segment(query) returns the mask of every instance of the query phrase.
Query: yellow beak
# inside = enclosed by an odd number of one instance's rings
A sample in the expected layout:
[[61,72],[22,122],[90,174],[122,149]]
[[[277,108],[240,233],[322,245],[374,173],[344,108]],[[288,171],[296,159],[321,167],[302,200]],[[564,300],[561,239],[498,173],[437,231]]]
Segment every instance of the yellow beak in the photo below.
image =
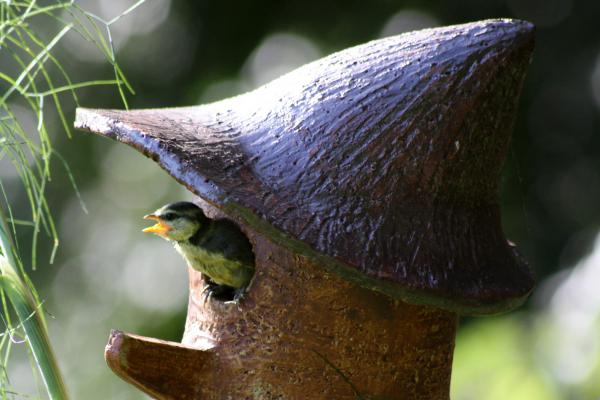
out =
[[154,225],[146,228],[142,230],[142,232],[149,233],[154,233],[159,235],[163,235],[172,229],[172,228],[163,221],[157,216],[153,214],[150,214],[143,217],[146,220],[154,220],[158,222]]

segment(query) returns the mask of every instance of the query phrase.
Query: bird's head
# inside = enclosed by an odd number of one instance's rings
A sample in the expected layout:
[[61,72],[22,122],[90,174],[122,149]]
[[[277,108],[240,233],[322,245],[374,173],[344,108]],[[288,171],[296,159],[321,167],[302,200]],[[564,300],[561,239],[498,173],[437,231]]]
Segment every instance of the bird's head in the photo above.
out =
[[144,216],[144,219],[158,221],[155,225],[144,229],[143,232],[150,233],[154,233],[168,240],[175,241],[183,241],[188,239],[194,235],[201,227],[209,222],[208,219],[200,208],[191,202],[176,202],[164,206],[149,215]]

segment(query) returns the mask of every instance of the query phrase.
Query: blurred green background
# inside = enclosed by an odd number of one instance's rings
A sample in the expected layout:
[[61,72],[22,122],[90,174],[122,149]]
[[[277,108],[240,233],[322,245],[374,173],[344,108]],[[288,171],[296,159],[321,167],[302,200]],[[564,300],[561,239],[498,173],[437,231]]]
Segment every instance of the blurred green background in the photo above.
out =
[[[332,52],[373,39],[417,29],[497,17],[528,19],[537,26],[535,54],[523,91],[502,185],[503,222],[508,237],[518,245],[538,275],[539,287],[523,309],[504,316],[463,320],[458,334],[452,385],[453,399],[596,399],[600,397],[600,235],[600,137],[597,133],[600,121],[600,1],[567,0],[369,1],[345,0],[288,2],[272,1],[243,2],[150,0],[112,26],[118,61],[138,94],[129,98],[131,108],[193,105],[216,100],[250,90],[298,66]],[[88,211],[84,212],[61,165],[56,161],[48,198],[57,220],[61,243],[54,265],[47,265],[51,244],[42,244],[39,269],[30,273],[51,316],[50,333],[74,399],[133,399],[146,397],[108,371],[102,355],[111,327],[168,340],[179,340],[183,329],[187,295],[187,272],[168,243],[139,233],[145,225],[140,216],[167,202],[190,196],[151,161],[126,146],[78,132],[69,140],[56,123],[53,137],[56,148],[69,163]],[[112,70],[92,46],[72,32],[56,51],[75,80],[112,79]],[[8,372],[14,389],[37,396],[25,345],[13,353]],[[16,215],[26,219],[30,209],[13,169],[0,159],[0,172]],[[80,103],[87,107],[122,107],[115,87],[98,87],[81,91]],[[88,0],[79,2],[82,7],[108,19],[126,9],[134,1]],[[24,249],[31,232],[21,227]]]

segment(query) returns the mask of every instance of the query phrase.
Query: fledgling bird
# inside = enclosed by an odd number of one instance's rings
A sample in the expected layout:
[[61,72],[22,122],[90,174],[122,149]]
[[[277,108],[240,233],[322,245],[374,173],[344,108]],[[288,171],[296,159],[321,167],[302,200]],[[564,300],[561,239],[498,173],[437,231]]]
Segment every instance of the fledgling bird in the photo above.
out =
[[189,266],[205,275],[207,285],[204,289],[208,297],[212,296],[218,299],[233,294],[235,303],[242,298],[254,273],[254,257],[251,244],[248,239],[234,223],[225,219],[209,219],[195,203],[182,201],[165,205],[151,214],[144,216],[144,219],[158,221],[155,225],[144,229],[143,232],[156,234],[173,243],[175,248],[183,257]]

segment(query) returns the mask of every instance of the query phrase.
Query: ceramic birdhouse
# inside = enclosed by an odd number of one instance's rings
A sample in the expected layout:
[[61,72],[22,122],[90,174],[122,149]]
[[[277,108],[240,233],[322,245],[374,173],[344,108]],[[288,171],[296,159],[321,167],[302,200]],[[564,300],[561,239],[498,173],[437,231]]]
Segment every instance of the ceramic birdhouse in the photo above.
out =
[[180,344],[114,331],[106,350],[107,361],[116,374],[159,399],[448,399],[454,337],[458,315],[483,315],[507,311],[520,305],[530,293],[534,283],[530,269],[503,234],[497,188],[509,142],[520,90],[533,50],[533,25],[518,20],[490,20],[427,30],[377,40],[338,52],[309,64],[251,92],[210,104],[190,107],[127,111],[78,109],[76,127],[121,141],[151,158],[193,194],[195,201],[209,216],[234,220],[251,241],[255,257],[255,275],[245,298],[238,305],[201,297],[204,276],[190,268],[190,293],[185,334]]

